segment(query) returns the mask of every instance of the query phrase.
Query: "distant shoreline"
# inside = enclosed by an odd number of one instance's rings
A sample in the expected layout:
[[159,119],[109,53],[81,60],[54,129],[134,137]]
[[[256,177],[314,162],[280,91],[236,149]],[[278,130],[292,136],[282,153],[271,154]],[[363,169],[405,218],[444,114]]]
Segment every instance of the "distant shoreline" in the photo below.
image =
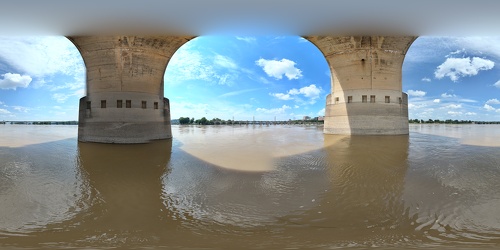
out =
[[[176,120],[172,120],[170,125],[204,125],[202,126],[211,125],[217,125],[215,126],[224,125],[252,125],[279,124],[323,124],[322,122],[314,121],[293,121],[281,122],[277,123],[272,121],[253,122],[245,121],[237,121],[232,124],[228,123],[222,124],[221,123],[215,124],[181,124]],[[409,120],[409,124],[448,124],[459,125],[463,124],[468,125],[500,125],[500,121],[468,121],[460,120],[462,121],[454,120],[433,120],[429,119],[428,121],[413,119],[415,120]],[[0,121],[0,125],[78,125],[78,121]]]
[[0,125],[78,125],[78,121],[0,121]]
[[433,120],[431,119],[424,121],[425,120],[411,119],[409,120],[409,124],[500,124],[500,121],[482,121],[462,120],[453,120],[449,119],[445,120],[438,120],[440,119]]

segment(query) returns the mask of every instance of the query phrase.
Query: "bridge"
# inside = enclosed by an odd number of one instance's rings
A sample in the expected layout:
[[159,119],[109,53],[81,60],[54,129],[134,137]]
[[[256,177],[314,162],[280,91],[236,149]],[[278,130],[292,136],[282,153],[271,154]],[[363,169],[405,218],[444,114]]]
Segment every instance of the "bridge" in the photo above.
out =
[[432,0],[411,1],[391,0],[347,0],[329,1],[323,0],[293,1],[281,0],[261,1],[188,0],[172,2],[155,0],[135,1],[67,1],[49,0],[45,1],[9,0],[4,2],[0,14],[0,33],[5,34],[56,34],[63,35],[73,42],[82,55],[87,71],[86,96],[80,100],[79,117],[79,141],[110,143],[140,143],[171,137],[170,110],[169,100],[164,97],[164,73],[170,59],[180,46],[197,36],[206,34],[263,35],[301,35],[315,45],[325,56],[331,72],[331,93],[326,97],[324,131],[328,134],[387,135],[408,134],[408,97],[402,90],[402,65],[407,51],[418,35],[498,35],[500,1],[492,0],[469,1],[453,0],[436,1]]

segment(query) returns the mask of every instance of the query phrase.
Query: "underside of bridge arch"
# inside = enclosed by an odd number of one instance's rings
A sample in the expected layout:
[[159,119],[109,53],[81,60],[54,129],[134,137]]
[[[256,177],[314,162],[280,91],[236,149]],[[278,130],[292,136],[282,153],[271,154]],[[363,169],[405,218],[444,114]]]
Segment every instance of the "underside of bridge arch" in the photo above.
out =
[[331,73],[331,92],[326,99],[324,133],[329,134],[372,135],[396,135],[409,133],[408,118],[408,95],[402,92],[402,66],[404,58],[409,47],[417,37],[413,36],[311,36],[305,37],[319,48],[324,55],[329,65]]
[[73,36],[67,38],[73,42],[80,52],[86,67],[86,96],[80,99],[78,139],[82,141],[108,143],[144,143],[154,140],[172,138],[169,99],[164,98],[164,86],[163,79],[166,67],[170,59],[177,49],[194,37],[162,36]]

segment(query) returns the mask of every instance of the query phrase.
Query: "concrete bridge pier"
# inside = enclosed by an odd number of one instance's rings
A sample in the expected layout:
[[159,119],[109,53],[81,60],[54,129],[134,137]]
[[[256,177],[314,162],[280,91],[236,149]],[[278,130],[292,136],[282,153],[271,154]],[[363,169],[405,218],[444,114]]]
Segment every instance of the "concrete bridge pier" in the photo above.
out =
[[402,65],[406,52],[416,37],[412,36],[346,36],[342,37],[322,36],[305,37],[318,47],[324,55],[330,67],[332,78],[331,87],[332,93],[327,96],[325,112],[324,133],[329,134],[376,135],[388,135],[409,134],[408,117],[408,95],[402,92]]
[[83,58],[87,72],[86,96],[80,99],[78,140],[86,142],[115,143],[144,143],[153,140],[171,138],[170,110],[168,98],[164,98],[164,87],[163,78],[166,67],[171,57],[179,47],[191,39],[191,37],[157,36],[75,36],[67,38],[73,42],[80,52]]

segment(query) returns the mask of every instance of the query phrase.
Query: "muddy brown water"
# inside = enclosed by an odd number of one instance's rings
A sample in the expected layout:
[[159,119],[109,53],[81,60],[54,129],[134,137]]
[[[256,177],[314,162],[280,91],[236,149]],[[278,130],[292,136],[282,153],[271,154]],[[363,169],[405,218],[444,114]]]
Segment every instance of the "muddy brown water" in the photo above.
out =
[[273,249],[308,248],[318,249],[379,247],[384,248],[481,248],[500,247],[500,125],[412,125],[408,136],[346,136],[324,135],[321,128],[313,126],[173,126],[174,139],[139,145],[113,145],[76,142],[77,126],[0,125],[0,248],[60,248],[103,249],[115,247],[137,249]]

